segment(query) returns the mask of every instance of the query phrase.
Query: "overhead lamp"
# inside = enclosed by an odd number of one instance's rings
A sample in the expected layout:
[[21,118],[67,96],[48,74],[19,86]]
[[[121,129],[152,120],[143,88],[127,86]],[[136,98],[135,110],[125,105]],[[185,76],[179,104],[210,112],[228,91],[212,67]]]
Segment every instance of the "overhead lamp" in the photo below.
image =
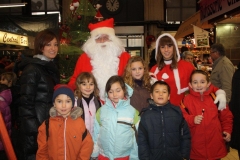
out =
[[0,4],[0,8],[4,8],[15,7],[23,7],[28,3],[10,3],[8,4]]

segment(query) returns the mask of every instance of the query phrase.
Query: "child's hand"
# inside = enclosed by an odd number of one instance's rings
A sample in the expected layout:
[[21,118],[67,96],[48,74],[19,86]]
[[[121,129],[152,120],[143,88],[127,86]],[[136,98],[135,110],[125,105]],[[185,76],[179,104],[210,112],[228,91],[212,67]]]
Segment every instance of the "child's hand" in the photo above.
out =
[[200,124],[203,119],[203,115],[197,115],[196,117],[195,115],[194,122],[196,124]]
[[227,142],[229,142],[231,139],[231,134],[228,133],[224,131],[223,134],[223,139]]

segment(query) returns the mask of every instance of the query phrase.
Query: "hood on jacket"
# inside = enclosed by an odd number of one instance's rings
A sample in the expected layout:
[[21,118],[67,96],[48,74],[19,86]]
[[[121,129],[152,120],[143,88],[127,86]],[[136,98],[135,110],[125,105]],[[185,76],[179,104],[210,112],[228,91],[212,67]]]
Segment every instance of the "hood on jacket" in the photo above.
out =
[[168,33],[165,33],[161,35],[157,38],[156,43],[155,54],[155,58],[157,61],[157,55],[159,46],[159,42],[162,37],[167,36],[172,39],[174,45],[176,50],[177,57],[177,61],[179,61],[181,57],[180,56],[179,49],[178,51],[178,46],[175,39],[172,35]]
[[12,101],[12,97],[11,90],[9,89],[5,90],[4,89],[1,93],[0,91],[0,99],[1,101],[5,101],[8,105],[10,105]]
[[[75,107],[71,110],[70,117],[75,120],[76,118],[77,120],[77,118],[82,116],[83,112],[82,108],[78,107]],[[56,117],[57,116],[57,112],[55,107],[52,107],[49,112],[50,117]]]

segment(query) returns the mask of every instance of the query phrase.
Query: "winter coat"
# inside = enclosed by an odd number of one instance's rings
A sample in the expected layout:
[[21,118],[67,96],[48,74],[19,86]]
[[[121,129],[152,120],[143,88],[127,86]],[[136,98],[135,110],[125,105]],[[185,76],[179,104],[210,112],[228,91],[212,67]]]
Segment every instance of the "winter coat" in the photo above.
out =
[[[89,160],[93,149],[93,142],[90,134],[86,129],[84,122],[81,117],[82,109],[78,107],[73,108],[70,115],[66,118],[57,115],[56,109],[53,106],[50,111],[49,125],[48,130],[49,135],[47,140],[46,134],[46,125],[44,122],[39,128],[39,132],[37,142],[38,140],[38,149],[36,157],[37,160],[78,160],[76,159],[83,160]],[[83,140],[83,135],[86,130],[87,132],[86,136]]]
[[[106,102],[97,112],[94,124],[94,135],[93,133],[94,149],[91,157],[98,157],[99,154],[112,160],[115,158],[130,156],[130,160],[138,160],[138,152],[135,134],[135,132],[132,127],[126,124],[119,123],[116,121],[122,121],[131,124],[135,124],[139,122],[138,111],[130,105],[130,99],[123,100],[119,100],[116,106],[113,106],[113,102],[108,98],[106,98]],[[132,90],[128,85],[128,95],[131,96],[132,94]]]
[[[91,60],[86,53],[82,53],[77,62],[75,67],[74,72],[68,84],[70,86],[74,89],[76,88],[75,82],[78,75],[83,72],[92,72],[93,67],[92,66],[90,60],[91,62]],[[130,58],[130,54],[126,52],[123,52],[119,57],[119,64],[118,71],[118,75],[123,75],[124,70],[129,58]]]
[[[153,66],[150,72],[155,73],[153,74],[157,73],[156,76],[157,80],[161,80],[166,82],[167,83],[171,86],[170,98],[170,102],[174,105],[179,106],[181,101],[183,98],[185,94],[184,92],[188,90],[188,85],[192,71],[195,70],[194,66],[190,63],[186,61],[182,60],[179,60],[178,63],[178,67],[177,69],[179,73],[178,77],[176,77],[175,78],[173,69],[171,69],[170,64],[165,64],[165,65],[162,69],[157,72],[158,70],[157,65]],[[181,92],[179,93],[177,92],[179,92],[177,88],[177,83],[179,83],[181,88]]]
[[[223,131],[231,134],[232,130],[232,121],[233,117],[231,112],[228,107],[222,111],[218,111],[217,106],[214,102],[210,93],[214,93],[214,88],[211,84],[207,91],[201,94],[199,92],[195,92],[190,88],[190,94],[186,95],[183,101],[184,106],[188,109],[184,109],[181,107],[184,117],[188,123],[191,133],[192,141],[191,146],[191,150],[190,159],[219,159],[225,157],[227,153],[225,142],[222,135]],[[195,124],[194,121],[195,116],[203,114],[203,119],[200,124]],[[201,111],[204,109],[204,112]]]
[[138,86],[139,85],[135,85],[134,89],[133,87],[134,92],[133,90],[133,94],[130,98],[130,104],[136,109],[140,112],[141,112],[141,110],[149,105],[147,100],[150,98],[150,92],[146,88]]
[[[10,136],[11,132],[11,116],[10,105],[12,101],[12,95],[10,89],[6,89],[8,90],[2,90],[4,91],[0,92],[0,111],[2,115],[3,119],[5,123],[6,128]],[[4,148],[0,137],[0,150],[4,150]],[[0,127],[4,127],[2,126],[0,126]]]
[[25,57],[19,65],[19,69],[23,70],[20,80],[20,102],[18,110],[19,110],[19,115],[20,127],[19,125],[20,132],[18,138],[20,145],[18,146],[19,152],[19,159],[25,160],[35,159],[37,148],[37,141],[38,127],[41,125],[43,121],[49,117],[49,111],[53,104],[52,99],[53,94],[54,90],[54,86],[59,83],[60,79],[60,75],[58,69],[55,64],[51,61],[42,60],[38,58],[31,58]]
[[[92,136],[93,132],[90,131],[93,131],[93,127],[94,123],[90,124],[92,122],[94,122],[96,111],[101,107],[101,103],[100,102],[97,98],[98,97],[94,97],[90,100],[89,105],[89,106],[85,106],[89,109],[89,107],[92,108],[90,107],[95,107],[91,109],[94,109],[95,111],[94,113],[90,111],[90,109],[86,114],[85,112],[84,108],[84,104],[86,104],[85,100],[83,103],[83,98],[78,98],[77,103],[77,107],[78,105],[81,109],[82,107],[83,113],[81,117],[83,118],[83,119],[87,128]],[[91,119],[86,119],[86,115],[87,113],[87,118],[88,117]],[[92,126],[92,128],[88,128],[87,126],[89,125],[89,127]],[[91,106],[92,105],[94,106]]]
[[210,80],[213,85],[225,91],[226,93],[227,102],[229,102],[231,98],[232,77],[234,73],[235,70],[233,65],[231,61],[225,56],[221,56],[223,57],[220,57],[216,60],[214,62],[212,67],[212,71],[210,76]]
[[240,153],[240,126],[240,90],[240,63],[238,64],[238,68],[235,72],[232,79],[232,94],[230,104],[229,102],[230,110],[231,110],[234,117],[233,120],[233,128],[231,138],[231,147],[237,149]]
[[191,141],[190,132],[187,123],[184,119],[180,107],[172,105],[170,102],[163,106],[157,106],[154,104],[150,104],[148,108],[143,109],[143,115],[142,113],[138,131],[138,152],[140,160],[181,160],[184,158],[189,158]]

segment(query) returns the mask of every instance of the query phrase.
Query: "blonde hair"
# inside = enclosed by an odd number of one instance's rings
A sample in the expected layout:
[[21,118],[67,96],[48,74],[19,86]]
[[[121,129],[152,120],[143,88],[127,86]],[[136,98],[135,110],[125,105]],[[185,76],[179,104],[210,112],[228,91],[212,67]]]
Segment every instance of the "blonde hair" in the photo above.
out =
[[136,85],[131,73],[131,64],[135,62],[141,62],[143,64],[144,70],[143,76],[142,79],[143,83],[142,86],[147,89],[150,90],[151,85],[150,82],[151,77],[150,77],[147,64],[145,62],[142,58],[143,57],[138,56],[135,56],[131,57],[128,61],[128,62],[124,71],[123,78],[125,82],[126,83],[133,88],[136,86]]
[[6,79],[9,83],[12,82],[12,85],[16,85],[15,84],[17,80],[17,77],[15,73],[13,72],[4,72],[6,73],[2,73],[0,76],[1,79]]
[[76,80],[75,85],[76,83],[76,88],[75,95],[79,97],[77,98],[82,98],[82,94],[80,90],[79,89],[79,84],[80,86],[83,82],[84,84],[86,80],[88,81],[92,80],[94,84],[94,89],[93,93],[95,97],[99,98],[99,91],[96,80],[92,73],[88,72],[81,72],[83,73],[79,74]]

